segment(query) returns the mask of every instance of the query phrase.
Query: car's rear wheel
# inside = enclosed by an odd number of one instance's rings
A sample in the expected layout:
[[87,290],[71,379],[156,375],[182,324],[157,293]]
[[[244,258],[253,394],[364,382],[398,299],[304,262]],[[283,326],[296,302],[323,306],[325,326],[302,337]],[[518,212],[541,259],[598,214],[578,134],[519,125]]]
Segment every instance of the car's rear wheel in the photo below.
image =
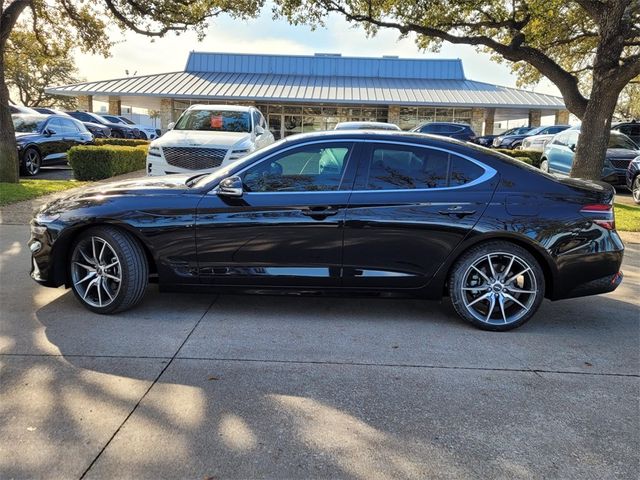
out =
[[534,257],[524,248],[506,241],[493,241],[475,247],[463,254],[453,267],[449,280],[449,291],[455,311],[464,319],[481,329],[495,331],[505,331],[521,326],[534,315],[544,298],[545,286],[544,276],[541,267]]
[[135,238],[128,233],[111,227],[103,226],[87,230],[75,241],[70,258],[70,273],[72,288],[76,297],[86,308],[97,313],[106,314],[127,310],[139,303],[143,296],[148,282],[148,265],[144,251]]
[[549,173],[549,167],[548,160],[543,160],[540,164],[540,170],[544,172]]
[[22,174],[28,176],[34,176],[38,174],[41,168],[42,162],[41,155],[35,148],[29,147],[23,153],[23,161],[20,169]]
[[632,196],[636,204],[640,204],[640,175],[637,175],[634,179],[633,183],[632,184]]

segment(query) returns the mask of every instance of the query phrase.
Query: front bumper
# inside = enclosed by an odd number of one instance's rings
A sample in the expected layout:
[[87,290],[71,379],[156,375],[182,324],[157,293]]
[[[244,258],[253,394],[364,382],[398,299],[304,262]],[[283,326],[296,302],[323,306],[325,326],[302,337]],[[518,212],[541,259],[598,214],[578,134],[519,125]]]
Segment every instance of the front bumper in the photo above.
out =
[[31,264],[30,275],[33,280],[44,286],[56,287],[64,283],[64,272],[53,272],[53,264],[52,247],[53,241],[52,237],[54,233],[49,230],[46,226],[39,224],[32,219],[30,226],[31,234],[27,244],[31,252]]

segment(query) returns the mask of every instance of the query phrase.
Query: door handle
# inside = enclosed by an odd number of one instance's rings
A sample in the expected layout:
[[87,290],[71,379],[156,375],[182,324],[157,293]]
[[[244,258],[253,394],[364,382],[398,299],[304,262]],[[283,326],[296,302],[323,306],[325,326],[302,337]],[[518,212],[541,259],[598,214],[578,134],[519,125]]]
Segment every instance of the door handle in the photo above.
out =
[[323,218],[328,216],[332,216],[337,214],[339,210],[329,207],[312,207],[305,209],[301,210],[301,213],[306,216],[313,217]]
[[442,210],[438,212],[439,214],[444,215],[453,216],[457,216],[458,218],[462,218],[466,216],[472,215],[476,213],[476,210],[462,210],[462,207],[458,206],[456,207],[452,207],[446,210]]

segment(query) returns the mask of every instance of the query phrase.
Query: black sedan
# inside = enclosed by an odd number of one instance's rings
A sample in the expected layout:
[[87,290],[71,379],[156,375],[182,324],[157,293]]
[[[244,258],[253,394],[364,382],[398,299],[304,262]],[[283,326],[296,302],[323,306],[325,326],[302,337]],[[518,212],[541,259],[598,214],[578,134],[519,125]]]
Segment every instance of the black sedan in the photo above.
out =
[[115,138],[128,138],[132,139],[138,137],[138,134],[131,128],[123,124],[110,122],[99,115],[94,113],[79,111],[68,111],[67,114],[82,122],[90,122],[99,124],[109,128],[111,131],[111,136]]
[[486,147],[491,147],[494,139],[499,136],[519,135],[524,134],[533,129],[533,127],[516,127],[508,130],[499,135],[493,135],[495,134],[481,136],[474,138],[473,142]]
[[81,303],[94,312],[109,313],[126,310],[141,301],[150,278],[159,282],[162,290],[367,294],[438,299],[448,293],[459,316],[480,328],[501,331],[520,326],[532,317],[545,297],[553,300],[609,292],[620,284],[623,244],[615,229],[612,203],[614,192],[610,185],[553,177],[507,156],[473,145],[435,136],[397,132],[334,132],[291,136],[210,174],[145,178],[92,187],[43,206],[31,223],[32,278],[46,286],[70,286]]
[[554,125],[552,126],[542,126],[531,129],[523,133],[505,135],[507,134],[500,135],[494,138],[492,145],[494,148],[507,149],[514,149],[521,146],[524,138],[531,136],[542,135],[554,135],[571,127],[568,125]]
[[636,156],[629,164],[626,173],[626,184],[628,188],[632,193],[633,200],[636,204],[640,204],[640,156]]
[[12,117],[19,158],[21,174],[31,176],[38,174],[43,164],[64,163],[67,158],[67,152],[72,146],[91,143],[94,136],[86,129],[82,123],[68,117],[55,115],[48,116],[44,115],[14,114]]
[[425,122],[412,129],[411,132],[415,132],[438,135],[456,139],[462,141],[473,141],[476,135],[468,124],[453,122]]
[[[111,136],[111,130],[107,126],[100,124],[92,122],[82,122],[89,131],[93,134],[95,138],[106,138]],[[40,113],[50,115],[61,115],[73,118],[67,113],[53,108],[47,107],[36,107],[33,109]]]

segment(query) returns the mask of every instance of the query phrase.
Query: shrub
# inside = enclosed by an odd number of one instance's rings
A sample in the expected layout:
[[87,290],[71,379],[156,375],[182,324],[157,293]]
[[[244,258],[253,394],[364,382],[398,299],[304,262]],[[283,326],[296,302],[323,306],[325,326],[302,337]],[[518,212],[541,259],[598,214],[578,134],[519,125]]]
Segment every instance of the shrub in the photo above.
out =
[[74,176],[77,180],[88,181],[99,180],[134,171],[144,169],[146,164],[146,146],[130,146],[102,145],[100,146],[80,146],[72,147],[68,153],[68,160],[74,172]]
[[530,150],[521,150],[499,149],[495,150],[499,152],[515,158],[522,158],[527,157],[531,162],[525,162],[538,168],[540,167],[542,152]]
[[95,138],[94,141],[95,145],[108,145],[131,146],[147,145],[151,142],[149,140],[137,139],[110,138]]

